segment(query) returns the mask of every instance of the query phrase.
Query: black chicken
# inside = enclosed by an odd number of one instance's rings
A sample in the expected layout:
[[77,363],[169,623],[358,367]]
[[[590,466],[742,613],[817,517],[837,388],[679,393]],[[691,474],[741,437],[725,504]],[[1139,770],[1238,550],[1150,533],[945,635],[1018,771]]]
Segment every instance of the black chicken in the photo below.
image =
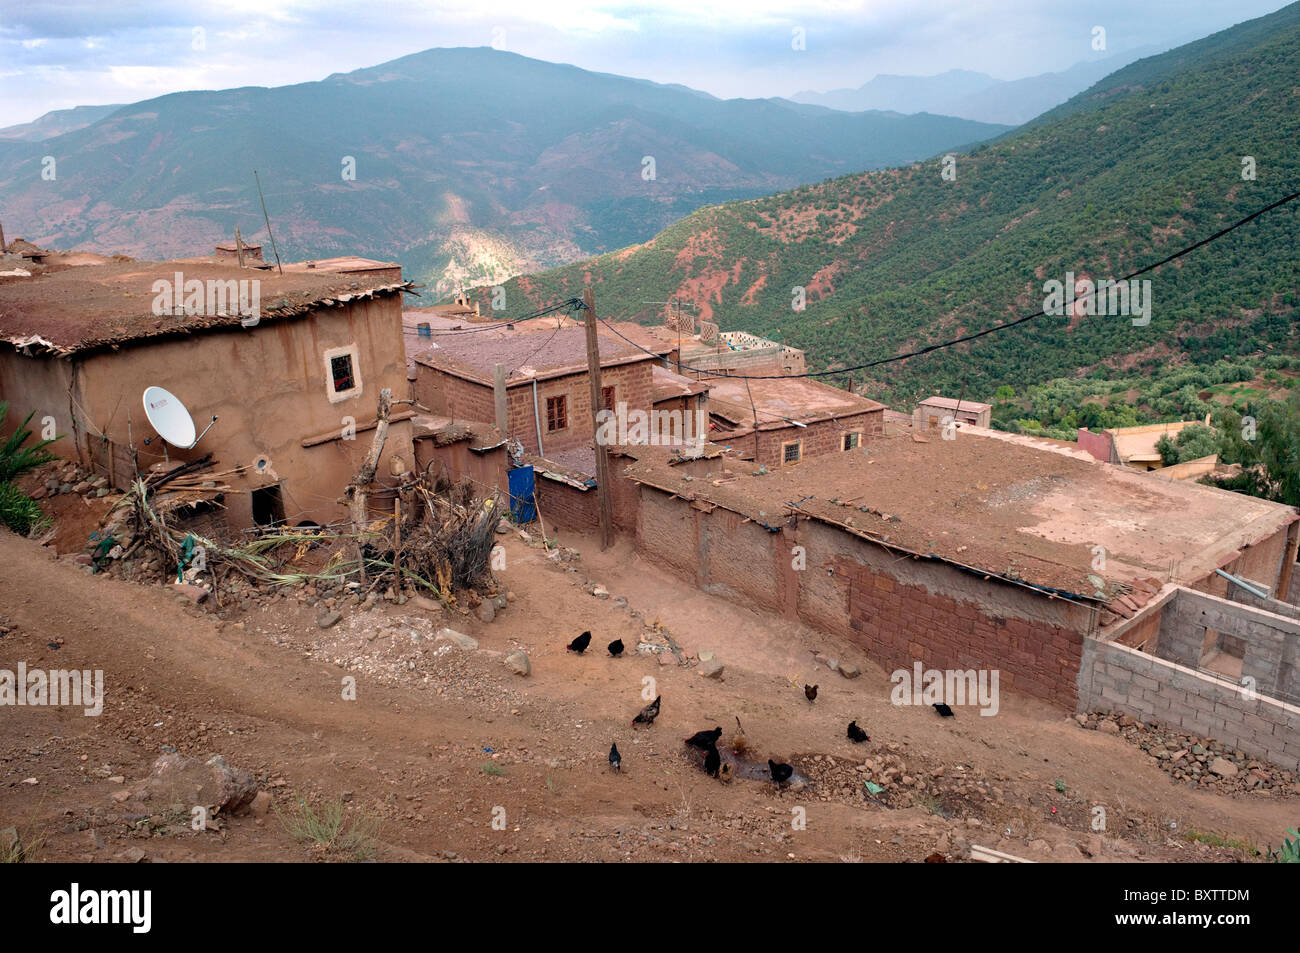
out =
[[710,747],[715,747],[722,733],[720,726],[711,731],[700,731],[685,740],[686,744],[707,751]]
[[946,718],[955,717],[955,715],[951,708],[946,703],[933,703],[932,706],[940,716]]
[[810,686],[805,683],[804,690],[805,694],[809,702],[815,702],[819,685],[814,685]]
[[847,731],[847,737],[855,743],[861,743],[870,740],[868,734],[856,724],[856,721],[851,721],[848,726]]
[[575,652],[580,655],[586,650],[590,643],[592,636],[590,632],[586,631],[569,643],[567,649]]
[[719,776],[719,771],[721,764],[721,760],[720,755],[716,747],[710,747],[706,754],[704,762],[704,768],[707,774],[715,778]]
[[615,742],[611,747],[608,758],[610,766],[616,773],[621,770],[621,758]]
[[657,696],[653,702],[645,706],[632,721],[633,726],[640,724],[651,725],[658,716],[660,711],[660,706],[661,696]]
[[773,781],[778,784],[783,783],[791,778],[794,770],[792,766],[788,764],[774,762],[773,760],[769,759],[768,763],[770,775]]
[[611,657],[618,657],[624,652],[624,644],[621,639],[616,639],[608,645],[608,650]]

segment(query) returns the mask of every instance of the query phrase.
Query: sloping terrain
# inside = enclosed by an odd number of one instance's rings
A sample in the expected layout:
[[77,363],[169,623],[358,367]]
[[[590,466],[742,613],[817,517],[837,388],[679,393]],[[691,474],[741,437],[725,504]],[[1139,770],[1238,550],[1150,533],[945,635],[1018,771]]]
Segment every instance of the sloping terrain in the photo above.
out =
[[1001,133],[1006,127],[943,117],[872,113],[850,114],[778,100],[719,100],[695,91],[553,64],[489,49],[434,49],[369,68],[295,86],[178,93],[122,107],[98,122],[42,142],[0,141],[0,204],[8,237],[21,235],[44,247],[121,253],[153,259],[201,254],[240,228],[248,241],[266,240],[253,170],[259,171],[280,253],[292,259],[354,253],[400,261],[415,280],[490,281],[570,261],[651,237],[662,227],[705,204],[761,194],[843,173],[911,161]]
[[[864,363],[985,328],[1044,306],[1046,280],[1065,281],[1067,272],[1099,278],[1120,278],[1300,187],[1300,4],[1160,55],[1135,62],[1018,131],[955,156],[955,180],[944,179],[942,161],[852,175],[772,196],[700,210],[642,245],[515,281],[507,288],[517,309],[574,295],[590,277],[602,317],[659,321],[659,307],[643,303],[676,298],[689,310],[730,330],[755,331],[806,349],[820,370]],[[1296,250],[1298,201],[1149,276],[1153,301],[1149,324],[1136,327],[1128,316],[1053,316],[854,379],[870,396],[903,401],[936,389],[973,396],[1089,371],[1103,364],[1146,371],[1165,363],[1297,349],[1294,309],[1300,293],[1300,259]],[[806,310],[794,310],[798,289],[804,289]]]

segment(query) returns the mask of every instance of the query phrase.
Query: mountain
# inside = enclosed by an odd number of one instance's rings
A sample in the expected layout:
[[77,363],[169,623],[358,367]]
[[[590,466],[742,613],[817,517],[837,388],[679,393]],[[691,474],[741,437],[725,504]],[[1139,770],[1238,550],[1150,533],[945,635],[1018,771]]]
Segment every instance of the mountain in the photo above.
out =
[[[836,369],[889,357],[986,328],[1045,306],[1047,280],[1065,281],[1067,270],[1097,278],[1120,278],[1300,187],[1300,85],[1300,3],[1124,68],[1026,126],[955,157],[956,181],[945,181],[940,160],[843,177],[767,197],[702,209],[641,245],[507,284],[511,314],[577,294],[590,279],[602,317],[658,322],[657,308],[642,302],[678,299],[687,310],[729,329],[759,333],[808,350],[815,369]],[[1264,352],[1300,354],[1294,318],[1300,291],[1296,201],[1149,275],[1154,304],[1149,325],[1135,327],[1129,317],[1046,317],[962,345],[853,375],[869,395],[903,401],[935,389],[984,400],[1004,383],[1019,392],[1030,383],[1079,374],[1125,371]],[[1253,157],[1256,178],[1243,180],[1243,156]],[[805,289],[806,309],[795,311],[797,288]]]
[[[556,265],[643,240],[702,205],[767,193],[851,171],[915,160],[1002,133],[1006,127],[944,117],[842,112],[780,100],[723,100],[689,89],[588,71],[483,48],[429,50],[373,67],[294,86],[177,93],[120,108],[96,123],[37,144],[0,142],[0,202],[6,232],[48,246],[153,257],[194,255],[241,229],[248,240],[266,240],[253,169],[259,171],[280,255],[297,258],[358,254],[401,261],[411,276],[451,286],[502,280],[522,270]],[[55,157],[56,179],[42,180],[42,156]],[[356,179],[343,178],[352,161]]]
[[0,141],[41,142],[62,134],[84,128],[111,114],[121,107],[121,104],[98,106],[81,106],[48,112],[31,122],[0,128]]
[[857,89],[841,89],[823,93],[805,91],[791,97],[793,101],[841,110],[893,110],[904,114],[925,112],[1009,125],[1019,125],[1064,102],[1111,73],[1140,58],[1160,51],[1157,47],[1147,46],[1098,59],[1078,63],[1068,69],[1013,81],[1000,81],[986,74],[965,70],[953,70],[931,77],[902,76],[881,74]]

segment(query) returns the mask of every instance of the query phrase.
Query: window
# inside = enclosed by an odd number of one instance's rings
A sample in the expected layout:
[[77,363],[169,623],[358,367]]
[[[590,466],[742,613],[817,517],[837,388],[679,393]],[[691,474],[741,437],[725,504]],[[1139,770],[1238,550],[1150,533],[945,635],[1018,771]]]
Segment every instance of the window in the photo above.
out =
[[564,395],[546,398],[547,422],[547,431],[553,431],[567,429],[567,404],[566,397]]
[[842,450],[847,451],[856,449],[860,446],[861,440],[861,434],[857,432],[852,432],[843,434],[842,445]]
[[352,358],[350,354],[344,354],[331,358],[330,363],[333,389],[336,393],[353,389],[355,385],[352,363]]
[[782,445],[782,460],[783,464],[799,463],[801,459],[801,441],[795,441]]
[[602,400],[603,408],[610,411],[614,411],[615,407],[615,386],[604,386],[602,389]]
[[330,349],[324,352],[324,372],[326,376],[326,392],[330,402],[339,402],[359,395],[363,389],[359,371],[358,350],[355,344]]

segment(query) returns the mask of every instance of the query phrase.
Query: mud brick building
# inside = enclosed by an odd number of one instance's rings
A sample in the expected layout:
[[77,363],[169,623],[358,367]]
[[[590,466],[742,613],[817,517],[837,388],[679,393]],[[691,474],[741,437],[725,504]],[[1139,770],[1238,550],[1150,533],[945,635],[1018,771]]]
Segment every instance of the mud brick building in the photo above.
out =
[[[620,525],[633,524],[637,552],[701,588],[847,638],[888,671],[921,661],[928,669],[998,669],[1003,690],[1071,709],[1094,697],[1091,661],[1121,633],[1151,661],[1189,640],[1167,617],[1163,636],[1157,610],[1172,593],[1186,590],[1249,611],[1286,615],[1278,598],[1264,611],[1238,602],[1236,578],[1272,595],[1289,591],[1300,525],[1296,509],[1195,484],[1152,480],[1134,471],[1098,463],[1085,453],[1019,436],[972,429],[951,440],[916,441],[909,435],[882,437],[857,452],[825,455],[812,467],[789,467],[758,475],[728,458],[693,463],[703,473],[681,470],[661,448],[638,448],[638,458],[617,471],[641,489],[635,499],[623,498]],[[1259,636],[1259,672],[1283,671],[1279,638]],[[1230,637],[1264,629],[1220,622]],[[1208,621],[1194,640],[1216,636],[1215,620]],[[1295,620],[1285,619],[1266,631],[1284,633]],[[1282,672],[1268,685],[1288,684]]]
[[786,378],[751,380],[725,377],[706,378],[709,389],[709,411],[712,421],[710,439],[729,446],[742,458],[770,468],[799,464],[803,459],[857,449],[884,433],[884,405],[808,378]]
[[[32,411],[38,435],[44,418],[52,417],[59,438],[50,451],[96,469],[118,489],[126,489],[138,474],[165,460],[187,462],[211,454],[233,491],[224,495],[225,522],[233,528],[281,520],[324,524],[347,515],[339,499],[368,448],[381,388],[404,398],[406,381],[400,300],[407,285],[388,263],[342,259],[343,272],[331,271],[328,263],[276,273],[214,257],[156,263],[118,259],[83,265],[59,264],[56,256],[28,276],[0,277],[0,397],[12,403],[7,425],[13,427]],[[246,326],[234,306],[192,314],[154,314],[155,281],[173,282],[178,271],[188,283],[259,281],[260,318]],[[150,385],[164,388],[182,400],[201,432],[214,414],[218,422],[190,450],[166,446],[145,417],[141,394]],[[409,410],[395,407],[378,476],[391,482],[414,465]]]
[[[494,392],[495,366],[504,364],[506,397],[505,435],[519,441],[529,453],[547,457],[577,447],[590,446],[594,437],[584,327],[570,320],[550,319],[513,325],[486,326],[487,330],[440,330],[437,336],[408,338],[415,366],[414,396],[418,404],[436,415],[456,420],[497,422]],[[630,408],[650,410],[654,391],[652,369],[659,359],[602,330],[599,343],[604,406],[612,408],[622,401]]]

